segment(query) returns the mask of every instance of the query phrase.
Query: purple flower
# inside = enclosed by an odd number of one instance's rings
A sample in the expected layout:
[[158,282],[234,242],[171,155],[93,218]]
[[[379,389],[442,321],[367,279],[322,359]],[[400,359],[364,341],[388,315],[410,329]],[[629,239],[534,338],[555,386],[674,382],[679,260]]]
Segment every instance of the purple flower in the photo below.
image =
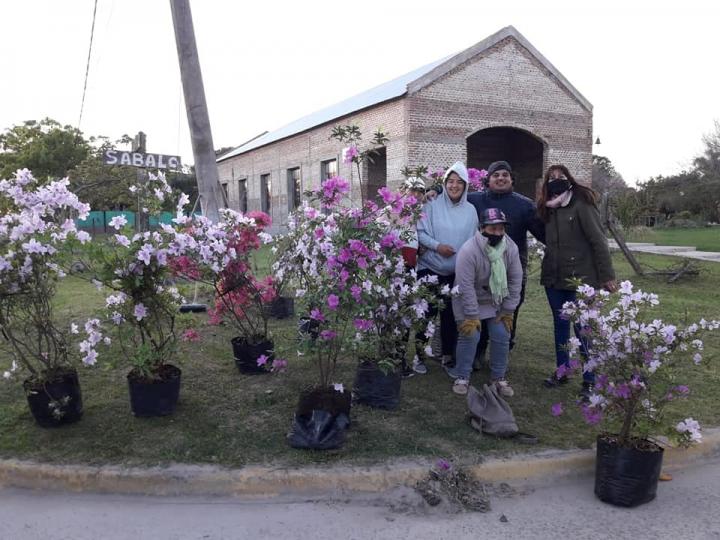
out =
[[436,468],[441,471],[449,471],[452,467],[450,463],[446,460],[442,458],[437,460],[436,464]]
[[264,366],[266,365],[268,360],[269,360],[268,356],[267,356],[263,354],[257,358],[257,365],[260,366]]
[[380,244],[382,248],[388,248],[401,247],[403,243],[398,237],[397,233],[391,232],[382,237]]
[[351,294],[354,300],[358,302],[360,302],[361,301],[362,289],[360,286],[356,285],[352,285],[351,289]]
[[373,324],[374,323],[370,320],[366,319],[356,319],[355,318],[354,323],[355,328],[362,331],[366,331],[372,328]]
[[323,330],[320,334],[320,338],[327,341],[331,340],[337,337],[337,333],[335,331],[331,330]]
[[334,294],[330,294],[327,299],[327,302],[329,309],[334,310],[338,309],[339,303],[339,298],[338,296]]
[[551,406],[551,414],[556,417],[562,415],[563,413],[563,404],[561,403],[556,403]]
[[356,146],[352,145],[343,150],[342,153],[343,162],[346,164],[352,163],[355,158],[360,154]]
[[386,187],[383,187],[378,190],[378,194],[380,195],[383,200],[384,204],[389,204],[394,201],[394,196],[392,192]]
[[141,303],[140,303],[135,306],[134,311],[134,315],[138,321],[140,321],[145,317],[146,317],[148,312],[146,307]]
[[274,372],[283,372],[287,368],[288,364],[287,360],[283,359],[274,359],[271,366],[271,371]]
[[581,411],[585,421],[589,424],[594,425],[598,424],[602,419],[602,411],[593,407],[586,405],[581,406]]
[[325,320],[324,314],[317,308],[313,308],[310,313],[310,318],[317,321],[322,322],[326,321]]

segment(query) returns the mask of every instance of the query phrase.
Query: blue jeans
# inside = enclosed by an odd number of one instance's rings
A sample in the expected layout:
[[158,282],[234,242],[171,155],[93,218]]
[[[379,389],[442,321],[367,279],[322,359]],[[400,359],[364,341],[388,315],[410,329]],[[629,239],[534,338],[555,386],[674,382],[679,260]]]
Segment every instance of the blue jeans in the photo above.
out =
[[[492,380],[503,379],[507,370],[510,334],[501,321],[495,321],[495,317],[483,320],[487,327],[490,341],[490,352],[489,357]],[[458,335],[456,350],[456,366],[449,371],[452,375],[469,380],[477,347],[481,337],[481,330],[475,330],[471,336]]]
[[[545,288],[547,298],[553,315],[555,348],[556,362],[557,367],[569,364],[569,356],[567,348],[570,335],[570,321],[561,317],[561,313],[562,307],[565,302],[571,302],[576,300],[576,291],[551,288]],[[580,351],[583,358],[587,358],[587,350],[585,346],[585,338],[581,336],[579,325],[575,324],[574,329],[575,334],[581,343]],[[590,383],[594,383],[594,374],[591,372],[583,372],[583,381]]]

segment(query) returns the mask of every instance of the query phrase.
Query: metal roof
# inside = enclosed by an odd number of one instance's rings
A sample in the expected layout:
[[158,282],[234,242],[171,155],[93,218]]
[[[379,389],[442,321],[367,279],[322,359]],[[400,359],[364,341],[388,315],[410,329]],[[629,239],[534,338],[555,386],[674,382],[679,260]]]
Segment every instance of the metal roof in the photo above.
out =
[[508,26],[473,46],[459,53],[448,56],[357,95],[298,119],[278,129],[259,136],[235,148],[217,159],[218,162],[240,155],[249,151],[303,132],[333,120],[404,95],[409,92],[414,92],[445,74],[470,58],[484,51],[509,36],[513,37],[523,46],[531,52],[586,109],[592,110],[592,106],[534,46],[512,26]]
[[402,96],[406,93],[408,84],[429,72],[453,56],[447,57],[410,72],[404,75],[335,104],[298,119],[276,130],[267,133],[242,145],[219,157],[217,161],[221,161],[313,128],[335,119],[383,102]]

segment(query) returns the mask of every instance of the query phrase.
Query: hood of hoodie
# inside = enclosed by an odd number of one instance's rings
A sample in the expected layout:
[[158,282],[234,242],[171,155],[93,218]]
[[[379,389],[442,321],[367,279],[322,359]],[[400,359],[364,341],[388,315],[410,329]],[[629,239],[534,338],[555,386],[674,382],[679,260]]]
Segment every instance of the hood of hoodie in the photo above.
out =
[[[461,161],[457,161],[446,171],[443,180],[443,184],[444,188],[441,196],[449,206],[456,206],[461,204],[466,201],[469,187],[468,176],[468,172],[466,166]],[[449,175],[454,172],[457,174],[465,184],[463,193],[459,201],[455,203],[453,203],[448,194],[446,183]]]

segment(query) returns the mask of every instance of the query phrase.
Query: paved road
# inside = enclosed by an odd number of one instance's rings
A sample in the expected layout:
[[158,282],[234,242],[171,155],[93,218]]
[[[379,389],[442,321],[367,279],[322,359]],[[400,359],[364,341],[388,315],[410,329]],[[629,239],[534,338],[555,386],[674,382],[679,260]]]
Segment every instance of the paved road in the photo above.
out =
[[337,499],[333,501],[283,500],[259,501],[230,499],[162,498],[42,493],[18,490],[0,490],[0,540],[95,540],[146,539],[160,540],[291,539],[335,540],[346,539],[462,539],[466,538],[579,540],[616,538],[641,539],[720,539],[720,460],[714,460],[674,474],[674,481],[661,484],[657,501],[635,509],[620,509],[600,503],[592,495],[592,479],[587,477],[537,487],[528,494],[492,499],[492,512],[485,514],[452,514],[436,509],[428,510],[418,504],[412,491],[398,491],[381,499],[369,498]]

